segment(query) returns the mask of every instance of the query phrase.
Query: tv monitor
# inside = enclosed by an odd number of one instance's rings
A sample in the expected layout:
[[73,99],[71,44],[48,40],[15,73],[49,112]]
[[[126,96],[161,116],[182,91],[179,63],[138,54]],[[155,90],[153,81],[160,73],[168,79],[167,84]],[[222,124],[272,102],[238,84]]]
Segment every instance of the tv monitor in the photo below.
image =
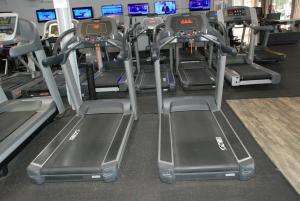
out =
[[114,15],[123,15],[123,8],[122,4],[119,4],[115,5],[103,5],[101,11],[102,9],[102,14],[103,16]]
[[73,18],[78,20],[87,19],[93,18],[93,11],[92,7],[79,7],[77,8],[72,8],[73,16]]
[[149,4],[147,3],[139,3],[135,4],[128,4],[128,15],[135,16],[140,16],[149,14]]
[[42,9],[44,10],[37,10],[36,12],[37,20],[39,23],[48,22],[46,21],[56,20],[56,14],[54,9],[46,9],[48,10]]
[[189,10],[192,11],[199,11],[210,10],[210,0],[190,0],[189,3]]
[[174,1],[165,1],[161,2],[155,2],[155,6],[154,4],[155,9],[155,13],[160,15],[169,14],[175,14],[176,12],[176,2]]

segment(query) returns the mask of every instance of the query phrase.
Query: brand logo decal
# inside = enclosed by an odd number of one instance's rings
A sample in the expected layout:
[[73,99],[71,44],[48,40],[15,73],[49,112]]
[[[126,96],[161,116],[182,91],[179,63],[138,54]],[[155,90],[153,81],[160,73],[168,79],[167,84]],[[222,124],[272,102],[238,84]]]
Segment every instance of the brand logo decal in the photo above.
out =
[[220,149],[223,151],[226,151],[227,149],[221,137],[216,137],[216,140]]
[[69,140],[72,141],[77,137],[80,132],[80,129],[76,129],[78,130],[75,130],[71,137],[70,136]]

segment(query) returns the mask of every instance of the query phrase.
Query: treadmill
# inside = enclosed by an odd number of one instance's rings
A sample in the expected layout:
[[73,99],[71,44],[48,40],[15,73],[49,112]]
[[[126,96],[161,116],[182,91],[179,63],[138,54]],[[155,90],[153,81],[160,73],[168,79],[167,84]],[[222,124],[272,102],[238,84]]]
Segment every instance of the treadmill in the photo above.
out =
[[[122,61],[120,62],[117,57],[113,60],[111,60],[108,50],[110,48],[114,48],[114,46],[108,43],[104,42],[101,46],[97,45],[93,54],[98,65],[95,69],[97,70],[94,76],[95,83],[96,93],[119,92],[125,92],[128,90],[126,73],[124,70],[124,66]],[[118,31],[123,34],[124,30],[124,26],[122,25],[124,20],[122,16],[110,15],[112,16],[106,16],[115,20],[117,24]],[[84,94],[88,94],[88,81],[82,83],[83,91],[84,89]],[[135,67],[133,67],[133,71],[135,72]],[[81,52],[85,54],[85,50]],[[106,56],[106,61],[103,60]]]
[[[49,96],[49,91],[46,83],[43,77],[40,77],[38,80],[29,86],[26,86],[22,88],[22,97],[34,97],[45,96]],[[44,26],[44,33],[42,39],[42,41],[46,42],[45,46],[51,49],[50,53],[55,43],[59,36],[57,20],[52,20],[54,21],[48,21]],[[62,70],[56,70],[53,74],[56,84],[59,90],[61,96],[65,97],[67,96],[67,92],[65,80]],[[85,71],[81,69],[80,74],[80,81],[81,83],[86,80],[86,76]],[[73,19],[72,21],[75,28],[78,23],[78,21]]]
[[[208,54],[212,54],[212,45],[208,41],[204,42],[197,38],[195,39],[188,39],[185,37],[186,33],[182,33],[182,37],[178,37],[175,44],[176,44],[176,70],[180,83],[184,90],[212,89],[216,87],[215,76],[211,63],[212,55],[209,55],[209,61],[207,62],[205,57],[200,51],[197,45],[201,42],[206,50],[208,47]],[[185,44],[188,43],[189,48],[184,48],[180,49],[179,44]]]
[[[159,35],[155,46],[158,52],[154,55],[155,63],[155,70],[157,89],[157,96],[159,119],[159,130],[158,161],[159,173],[161,181],[167,183],[173,183],[179,180],[210,179],[236,179],[245,180],[249,179],[253,176],[255,167],[253,159],[223,113],[221,107],[224,79],[224,75],[226,59],[225,53],[235,54],[237,52],[233,48],[227,47],[220,33],[218,32],[208,24],[205,14],[192,14],[180,14],[168,16],[166,20],[166,29]],[[177,37],[184,37],[187,39],[193,39],[200,38],[204,41],[209,41],[215,44],[218,49],[218,61],[217,84],[214,95],[200,96],[163,98],[160,83],[160,72],[159,49],[177,39]]]
[[[270,33],[275,30],[276,26],[276,24],[272,24],[274,25],[270,25],[269,24],[270,28],[269,30],[260,31],[260,37],[264,36],[263,37],[263,39],[259,41],[261,41],[261,45],[257,45],[255,48],[254,57],[254,61],[257,62],[280,62],[285,60],[286,58],[286,54],[277,51],[271,50],[271,49],[267,47],[269,39]],[[262,8],[260,7],[255,7],[257,15],[257,17],[259,20],[260,24],[265,26],[268,25],[267,20],[264,20],[263,17]]]
[[[119,58],[123,60],[128,84],[129,94],[129,99],[113,99],[81,101],[80,94],[73,85],[74,75],[68,72],[69,68],[63,69],[64,71],[71,98],[77,113],[45,148],[30,164],[27,169],[28,175],[33,182],[40,184],[47,182],[77,181],[90,180],[102,180],[106,182],[111,182],[116,180],[119,174],[119,170],[129,135],[133,126],[134,121],[138,119],[137,112],[137,105],[132,68],[132,61],[129,44],[127,40],[129,33],[122,34],[118,31],[116,20],[106,17],[99,18],[80,21],[76,29],[76,35],[80,41],[67,42],[70,46],[60,53],[49,58],[44,61],[47,64],[61,64],[65,63],[70,53],[78,49],[85,49],[87,52],[87,69],[93,70],[95,66],[95,61],[93,56],[94,48],[99,45],[109,43],[120,50]],[[93,76],[88,76],[89,90],[95,92]]]
[[45,122],[55,113],[57,108],[60,113],[64,112],[64,106],[53,78],[51,69],[42,65],[41,60],[46,57],[42,46],[36,25],[24,19],[19,18],[18,14],[14,13],[0,13],[0,39],[1,44],[5,45],[18,44],[15,46],[11,47],[9,53],[12,58],[18,57],[33,52],[36,54],[38,63],[42,66],[41,71],[47,82],[47,84],[51,93],[52,97],[33,98],[29,99],[8,100],[1,86],[0,87],[0,168],[0,176],[5,176],[8,171],[7,165],[9,156]]
[[[138,92],[145,91],[154,91],[156,86],[155,81],[154,69],[153,64],[147,64],[141,65],[138,47],[138,37],[145,33],[147,34],[150,47],[153,40],[153,36],[154,32],[156,32],[159,27],[163,26],[163,19],[160,17],[152,16],[148,16],[142,20],[141,24],[139,23],[135,25],[135,37],[133,38],[136,58],[137,61],[138,71],[135,84],[136,84],[136,88]],[[173,49],[169,47],[169,54],[170,64],[162,64],[161,67],[162,81],[161,79],[163,91],[173,91],[176,89],[176,85],[174,76],[173,71]]]
[[262,84],[277,84],[280,82],[281,78],[280,74],[264,67],[253,62],[254,56],[254,52],[256,41],[256,34],[260,31],[269,30],[269,27],[263,26],[259,26],[256,13],[255,8],[253,8],[242,6],[234,6],[218,11],[218,20],[228,28],[226,29],[232,29],[236,25],[243,25],[250,28],[250,44],[247,53],[242,52],[235,56],[231,56],[227,58],[227,63],[226,67],[225,76],[229,83],[233,86],[249,85]]

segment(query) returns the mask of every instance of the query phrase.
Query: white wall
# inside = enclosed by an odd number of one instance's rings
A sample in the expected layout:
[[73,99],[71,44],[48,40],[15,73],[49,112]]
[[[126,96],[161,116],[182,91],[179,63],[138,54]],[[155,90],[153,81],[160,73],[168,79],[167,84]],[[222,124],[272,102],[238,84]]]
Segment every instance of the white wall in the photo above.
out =
[[[18,13],[21,17],[34,22],[38,24],[39,30],[42,36],[43,27],[44,23],[37,23],[36,15],[35,11],[39,9],[46,9],[53,8],[53,0],[0,0],[0,12],[8,11],[12,11]],[[149,3],[150,8],[150,12],[153,13],[154,11],[154,3],[158,0],[125,0],[127,1],[121,0],[69,0],[71,7],[77,7],[92,6],[94,13],[94,17],[98,17],[101,16],[101,5],[119,4],[123,4],[123,8],[125,17],[125,25],[129,25],[129,19],[127,16],[127,3]],[[188,12],[188,0],[176,0],[177,13],[181,13]],[[139,45],[141,49],[144,49],[145,45],[147,41],[144,37],[139,40]],[[137,22],[144,17],[135,17],[132,22]]]

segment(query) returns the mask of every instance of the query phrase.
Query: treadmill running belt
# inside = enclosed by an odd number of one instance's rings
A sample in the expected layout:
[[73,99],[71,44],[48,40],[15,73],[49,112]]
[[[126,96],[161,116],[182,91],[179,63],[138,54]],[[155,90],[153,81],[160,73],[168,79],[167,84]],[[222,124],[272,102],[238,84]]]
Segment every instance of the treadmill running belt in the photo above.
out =
[[124,76],[124,70],[111,70],[113,71],[108,71],[102,72],[99,76],[95,78],[95,86],[98,87],[106,87],[115,86],[119,85],[120,81],[121,81],[123,76]]
[[284,54],[274,51],[271,50],[267,48],[256,48],[255,51],[254,59],[258,61],[274,61],[278,62],[280,61],[284,61],[286,56]]
[[[180,64],[179,69],[179,73],[181,76],[184,83],[190,86],[205,85],[213,85],[215,84],[215,80],[214,77],[209,69],[205,67],[201,67],[201,64],[197,63],[186,63],[184,64]],[[197,67],[194,66],[197,65]]]
[[[43,80],[33,86],[30,87],[30,91],[48,91],[48,88],[44,79]],[[64,86],[65,84],[65,79],[63,74],[59,74],[54,76],[56,84],[58,85],[56,86]]]
[[192,54],[188,53],[190,52],[184,49],[181,49],[179,53],[180,53],[180,62],[189,61],[204,61],[205,59],[205,57],[198,51],[193,51],[193,53]]
[[[155,88],[156,84],[155,75],[154,71],[143,71],[141,75],[142,76],[141,80],[141,84],[140,88],[143,89],[150,89]],[[162,82],[162,88],[167,88],[169,87],[168,80],[168,73],[164,71],[161,71]]]
[[15,88],[19,86],[23,85],[32,80],[32,79],[31,75],[20,75],[6,79],[5,80],[1,82],[2,88],[5,90]]
[[[214,117],[210,111],[186,111],[184,112],[175,112],[171,113],[171,125],[173,140],[173,147],[175,168],[177,172],[184,171],[205,171],[216,172],[225,170],[237,170],[238,168],[234,156],[225,139],[223,134]],[[219,146],[218,139],[222,139],[226,148],[222,150]]]
[[92,172],[99,172],[103,160],[106,154],[122,118],[122,114],[94,114],[92,115],[87,115],[71,130],[65,131],[69,133],[67,137],[59,147],[53,154],[46,163],[41,171],[46,174],[67,173],[65,174]]
[[236,72],[240,75],[240,80],[259,80],[268,79],[272,79],[272,75],[262,70],[256,68],[251,65],[247,64],[230,64],[226,66],[227,68],[232,70]]
[[29,119],[34,115],[37,113],[34,111],[22,111],[20,112],[5,112],[0,114],[0,122],[1,120],[0,129],[0,142],[1,142],[12,133],[17,129]]

